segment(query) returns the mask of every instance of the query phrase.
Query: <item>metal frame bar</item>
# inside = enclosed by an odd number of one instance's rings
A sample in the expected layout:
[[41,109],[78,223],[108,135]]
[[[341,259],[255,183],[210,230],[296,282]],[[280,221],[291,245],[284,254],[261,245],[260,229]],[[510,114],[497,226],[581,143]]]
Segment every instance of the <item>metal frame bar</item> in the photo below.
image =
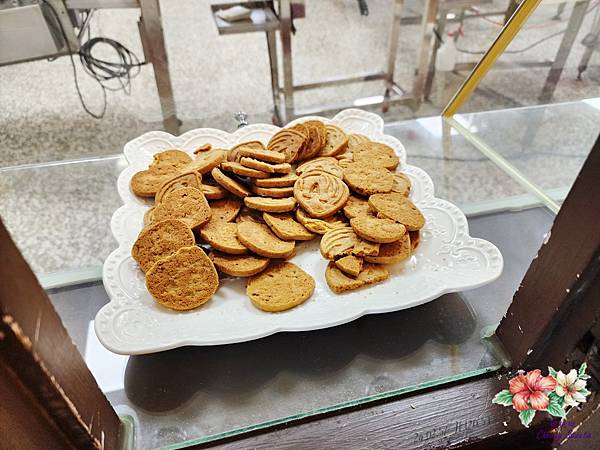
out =
[[442,112],[442,117],[449,117],[453,116],[476,88],[481,81],[507,47],[512,41],[527,20],[542,0],[523,0],[514,13],[506,23],[491,46],[470,74]]

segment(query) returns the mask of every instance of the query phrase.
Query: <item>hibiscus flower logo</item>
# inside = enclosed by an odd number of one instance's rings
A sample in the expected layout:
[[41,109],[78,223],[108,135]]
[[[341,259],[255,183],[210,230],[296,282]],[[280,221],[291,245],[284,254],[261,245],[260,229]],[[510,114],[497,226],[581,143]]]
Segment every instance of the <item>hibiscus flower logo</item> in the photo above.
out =
[[586,401],[585,397],[591,393],[585,389],[586,381],[590,377],[585,372],[588,366],[584,363],[578,370],[573,369],[566,375],[561,371],[557,372],[553,367],[548,367],[549,375],[542,376],[541,370],[537,369],[527,372],[519,370],[516,376],[509,380],[509,389],[501,390],[491,402],[505,406],[512,406],[518,413],[523,426],[528,427],[535,416],[536,411],[545,411],[553,416],[562,418],[566,417],[566,409]]

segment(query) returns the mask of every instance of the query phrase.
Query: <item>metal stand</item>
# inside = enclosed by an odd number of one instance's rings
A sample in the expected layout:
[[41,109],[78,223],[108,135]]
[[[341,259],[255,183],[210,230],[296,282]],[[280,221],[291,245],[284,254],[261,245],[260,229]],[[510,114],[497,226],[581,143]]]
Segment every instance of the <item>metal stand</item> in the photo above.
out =
[[581,80],[581,75],[587,68],[592,55],[593,51],[600,49],[600,8],[596,10],[596,11],[594,20],[591,31],[584,39],[582,43],[586,48],[583,54],[578,67],[578,80]]

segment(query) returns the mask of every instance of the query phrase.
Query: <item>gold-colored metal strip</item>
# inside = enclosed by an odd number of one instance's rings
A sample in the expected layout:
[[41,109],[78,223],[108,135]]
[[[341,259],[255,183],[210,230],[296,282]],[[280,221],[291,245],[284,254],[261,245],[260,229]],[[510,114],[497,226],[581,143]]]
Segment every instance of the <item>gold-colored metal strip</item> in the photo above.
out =
[[503,170],[508,175],[530,192],[535,195],[556,215],[560,209],[560,205],[524,175],[486,143],[481,139],[452,117],[444,117],[445,122],[456,130],[482,153]]
[[442,117],[450,117],[454,115],[475,89],[495,62],[509,45],[541,1],[542,0],[523,0],[514,13],[502,29],[496,39],[452,98],[442,113]]

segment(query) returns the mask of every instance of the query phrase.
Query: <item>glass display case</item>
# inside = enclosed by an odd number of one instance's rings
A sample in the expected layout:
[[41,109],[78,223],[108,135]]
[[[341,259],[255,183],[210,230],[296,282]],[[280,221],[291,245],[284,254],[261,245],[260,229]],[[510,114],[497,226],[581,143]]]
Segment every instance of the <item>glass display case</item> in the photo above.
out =
[[[535,283],[528,280],[542,249],[559,230],[561,207],[585,168],[596,167],[590,151],[599,152],[600,92],[596,78],[598,67],[590,63],[599,29],[597,2],[582,1],[545,5],[538,1],[508,2],[489,1],[357,2],[371,14],[362,18],[355,2],[252,2],[250,7],[268,11],[266,22],[253,22],[222,33],[212,14],[232,5],[169,4],[143,0],[118,11],[85,2],[41,2],[82,17],[72,24],[76,35],[112,33],[153,64],[154,75],[143,65],[129,98],[123,92],[109,93],[107,117],[99,122],[73,110],[80,100],[65,76],[70,68],[68,55],[56,62],[38,61],[0,68],[0,104],[0,216],[8,234],[0,236],[3,248],[0,296],[2,317],[32,314],[23,327],[35,354],[37,339],[53,339],[41,332],[34,306],[46,301],[42,292],[31,291],[32,311],[12,308],[7,288],[36,283],[29,271],[16,263],[17,276],[9,277],[10,235],[53,307],[85,364],[72,372],[90,370],[90,393],[96,384],[122,422],[120,444],[113,439],[105,448],[169,448],[230,443],[234,447],[259,446],[278,447],[276,431],[322,420],[339,420],[342,428],[346,415],[384,405],[410,405],[397,419],[419,413],[410,398],[500,377],[533,361],[518,353],[517,346],[494,332],[523,302],[514,293]],[[111,217],[123,203],[117,188],[119,175],[130,165],[122,150],[127,141],[154,129],[182,132],[205,127],[235,132],[234,112],[246,110],[249,125],[292,119],[302,108],[322,110],[328,119],[349,97],[354,106],[376,111],[384,121],[383,133],[403,143],[408,163],[425,171],[433,182],[436,197],[455,204],[467,219],[469,236],[491,242],[503,256],[503,271],[496,280],[473,289],[440,294],[434,301],[383,314],[369,314],[325,329],[278,333],[245,342],[207,346],[182,345],[167,351],[128,355],[113,353],[102,345],[95,331],[95,315],[111,300],[103,283],[103,264],[118,244],[111,231]],[[521,431],[506,415],[451,433],[421,430],[413,440],[396,440],[388,423],[391,447],[417,448],[456,445],[458,440],[493,439],[505,426],[511,439]],[[51,67],[34,90],[20,76],[25,67],[34,69]],[[99,102],[91,79],[81,83],[86,101]],[[54,109],[48,105],[58,89],[70,92]],[[134,24],[140,15],[140,38],[119,26]],[[451,52],[453,70],[439,70],[441,60]],[[53,357],[51,346],[40,346],[38,360]],[[96,444],[95,426],[78,426]],[[346,80],[342,68],[366,72]],[[597,234],[589,230],[589,247],[600,246]],[[304,441],[307,447],[323,446],[327,440]],[[382,64],[387,68],[373,75],[368,67]],[[338,34],[353,28],[347,44]],[[338,52],[342,64],[325,62]],[[586,323],[587,340],[598,338]],[[8,355],[1,362],[17,373]],[[66,375],[61,381],[76,384],[80,381]],[[525,337],[537,343],[543,332]],[[599,207],[586,201],[593,217]],[[64,343],[56,341],[56,359]],[[371,429],[379,445],[386,441]],[[94,425],[101,418],[82,418]],[[332,437],[332,448],[344,442]],[[391,30],[379,31],[384,20]],[[0,327],[0,342],[8,331]],[[381,40],[391,45],[382,51]]]

